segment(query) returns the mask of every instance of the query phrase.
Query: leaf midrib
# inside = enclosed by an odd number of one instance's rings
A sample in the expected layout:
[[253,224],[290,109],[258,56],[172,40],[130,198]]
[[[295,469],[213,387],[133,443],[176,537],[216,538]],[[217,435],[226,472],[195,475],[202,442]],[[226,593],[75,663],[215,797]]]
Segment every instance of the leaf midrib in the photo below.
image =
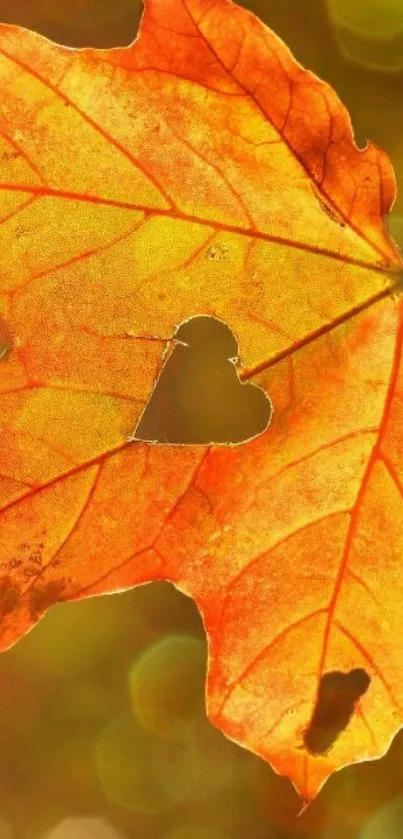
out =
[[45,198],[55,198],[94,204],[145,213],[148,218],[155,216],[169,218],[175,221],[209,227],[220,232],[231,233],[289,247],[332,259],[361,268],[383,274],[403,272],[403,266],[392,262],[383,265],[342,254],[332,250],[306,243],[296,241],[284,236],[276,235],[245,226],[223,222],[184,212],[178,209],[170,209],[114,199],[92,194],[35,185],[0,182],[0,191],[19,192]]

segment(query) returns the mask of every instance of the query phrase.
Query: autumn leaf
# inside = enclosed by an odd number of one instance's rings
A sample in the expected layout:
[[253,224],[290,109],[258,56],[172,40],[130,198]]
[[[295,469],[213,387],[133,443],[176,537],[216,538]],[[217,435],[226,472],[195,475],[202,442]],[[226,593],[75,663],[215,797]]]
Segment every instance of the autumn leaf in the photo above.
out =
[[[209,646],[207,708],[210,719],[228,736],[268,760],[276,771],[289,777],[305,799],[313,798],[331,772],[349,763],[383,755],[403,721],[401,573],[403,452],[402,309],[392,291],[398,282],[402,263],[384,222],[396,195],[393,171],[385,154],[370,143],[361,151],[355,146],[349,116],[332,89],[300,66],[283,43],[251,14],[224,0],[147,0],[138,39],[127,48],[70,50],[15,26],[0,27],[0,163],[1,225],[0,348],[1,436],[0,471],[1,645],[4,650],[34,625],[52,603],[121,590],[149,580],[167,579],[196,601],[203,618]],[[273,418],[265,433],[239,447],[159,445],[127,441],[152,393],[166,342],[178,323],[202,313],[224,320],[237,338],[243,363],[241,378],[264,389],[274,404]],[[349,679],[361,673],[359,686],[350,690],[341,733],[325,748],[317,747],[317,728],[326,716],[318,704],[331,678]]]

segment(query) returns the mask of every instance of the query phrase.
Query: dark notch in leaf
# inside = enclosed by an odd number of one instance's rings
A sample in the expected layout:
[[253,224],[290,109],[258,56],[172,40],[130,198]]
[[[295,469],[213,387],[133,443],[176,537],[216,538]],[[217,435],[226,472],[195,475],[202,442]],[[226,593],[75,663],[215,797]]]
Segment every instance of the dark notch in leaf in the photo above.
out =
[[304,743],[310,754],[326,754],[342,731],[346,728],[355,708],[355,704],[368,689],[370,682],[370,678],[364,669],[358,668],[351,670],[348,674],[337,671],[330,672],[323,675],[320,683],[317,701],[311,721],[304,735]]
[[272,414],[272,404],[263,389],[251,383],[241,383],[236,368],[239,361],[237,340],[228,325],[218,318],[206,315],[200,315],[189,318],[178,326],[167,346],[168,354],[148,403],[139,421],[131,440],[167,444],[236,445],[247,441],[263,433],[269,425]]
[[18,2],[7,0],[0,0],[0,22],[22,26],[37,32],[58,43],[71,47],[113,48],[130,44],[136,36],[142,11],[142,3],[134,0],[121,0],[117,3],[112,3],[108,0],[90,0],[73,4],[65,3],[43,2],[43,0],[23,0]]

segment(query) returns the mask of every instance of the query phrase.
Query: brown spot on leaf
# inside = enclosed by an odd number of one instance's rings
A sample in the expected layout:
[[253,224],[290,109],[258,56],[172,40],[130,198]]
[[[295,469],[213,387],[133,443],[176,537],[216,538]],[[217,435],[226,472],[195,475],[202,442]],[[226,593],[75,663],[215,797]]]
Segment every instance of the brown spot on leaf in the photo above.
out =
[[29,607],[32,620],[37,621],[42,614],[51,606],[63,598],[60,596],[65,592],[66,580],[61,580],[59,581],[53,581],[37,589],[33,589],[31,593]]
[[41,566],[42,562],[42,554],[40,550],[36,550],[38,551],[33,551],[29,556],[29,561],[36,566]]
[[228,249],[226,246],[219,244],[221,245],[210,246],[208,249],[206,254],[208,259],[214,261],[223,261],[228,260],[229,256],[228,255]]
[[13,150],[15,151],[7,151],[3,152],[2,156],[2,160],[6,162],[16,159],[21,156],[21,152],[17,151]]
[[15,609],[14,608],[18,601],[20,594],[20,589],[12,580],[9,576],[0,577],[0,621]]

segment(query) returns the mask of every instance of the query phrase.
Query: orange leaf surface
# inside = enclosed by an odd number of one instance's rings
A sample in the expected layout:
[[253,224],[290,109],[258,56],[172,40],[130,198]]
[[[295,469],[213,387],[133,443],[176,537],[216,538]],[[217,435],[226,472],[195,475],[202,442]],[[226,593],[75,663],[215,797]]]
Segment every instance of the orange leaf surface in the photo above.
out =
[[[357,150],[348,115],[332,89],[299,65],[282,42],[249,13],[226,0],[147,0],[138,39],[129,48],[68,50],[19,27],[0,26],[0,218],[2,239],[0,281],[0,474],[1,646],[11,646],[55,602],[124,589],[150,580],[169,580],[198,603],[209,644],[207,707],[210,719],[226,734],[269,761],[277,772],[287,775],[305,798],[312,798],[335,768],[384,753],[403,719],[401,572],[403,451],[402,309],[390,292],[402,267],[383,223],[395,197],[394,175],[386,155],[372,144]],[[126,442],[152,392],[166,338],[182,320],[203,312],[228,323],[239,341],[244,378],[264,388],[273,402],[273,419],[265,433],[241,446],[163,446]],[[344,731],[324,754],[311,754],[304,741],[324,673],[364,669],[370,680]],[[162,342],[137,339],[152,334]]]

